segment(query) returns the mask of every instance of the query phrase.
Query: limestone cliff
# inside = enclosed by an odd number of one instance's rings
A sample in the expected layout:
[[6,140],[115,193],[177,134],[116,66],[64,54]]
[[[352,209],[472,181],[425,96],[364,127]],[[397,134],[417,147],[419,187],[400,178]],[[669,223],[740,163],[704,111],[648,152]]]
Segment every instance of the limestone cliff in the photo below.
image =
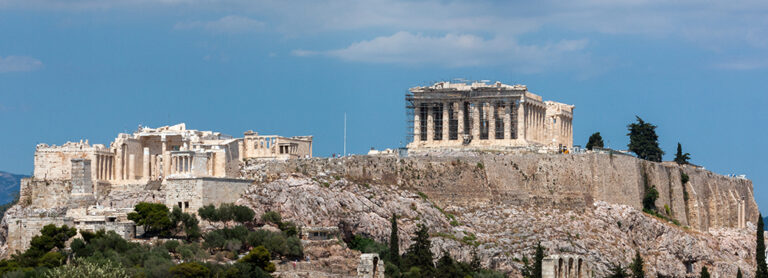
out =
[[[744,199],[745,219],[755,222],[758,216],[751,180],[722,176],[699,168],[650,162],[623,155],[595,154],[564,155],[528,154],[511,155],[499,154],[464,154],[460,156],[428,156],[404,158],[360,156],[341,159],[314,159],[264,162],[252,161],[243,168],[243,176],[265,182],[281,173],[301,173],[309,176],[325,173],[344,177],[350,180],[370,184],[388,184],[426,193],[439,206],[453,205],[502,204],[577,210],[584,210],[597,200],[642,209],[642,200],[646,187],[655,186],[661,195],[655,203],[663,214],[669,208],[668,216],[678,220],[681,224],[704,232],[712,227],[738,227],[738,201]],[[681,172],[689,175],[689,182],[683,185],[681,181]]]
[[[444,250],[461,260],[470,260],[471,250],[476,248],[486,266],[504,270],[517,277],[523,255],[531,256],[535,244],[540,241],[549,253],[577,254],[587,258],[597,276],[602,277],[613,264],[628,265],[636,249],[642,253],[647,263],[646,272],[681,278],[705,265],[720,276],[734,276],[738,267],[751,277],[754,261],[754,225],[738,229],[736,198],[743,197],[747,200],[745,208],[747,219],[753,222],[757,215],[750,181],[724,177],[703,170],[641,161],[631,157],[602,155],[478,155],[457,157],[417,157],[401,159],[382,157],[358,157],[277,162],[252,162],[245,166],[243,174],[257,181],[238,202],[250,206],[259,212],[277,209],[285,218],[304,225],[339,226],[348,234],[366,234],[383,241],[388,240],[389,228],[388,218],[393,212],[402,216],[400,224],[401,251],[407,246],[417,223],[430,225],[436,255]],[[680,226],[640,211],[644,187],[655,185],[661,193],[656,205],[660,208],[670,207],[669,217],[680,220]],[[691,177],[683,192],[679,171],[685,171]]]

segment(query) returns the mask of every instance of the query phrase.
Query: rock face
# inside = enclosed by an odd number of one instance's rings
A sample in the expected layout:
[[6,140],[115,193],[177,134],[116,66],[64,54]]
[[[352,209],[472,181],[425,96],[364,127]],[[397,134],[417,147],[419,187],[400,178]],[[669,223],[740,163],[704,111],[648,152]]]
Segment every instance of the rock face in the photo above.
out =
[[[541,242],[548,254],[574,254],[584,259],[597,278],[604,276],[613,264],[628,265],[636,250],[643,255],[648,276],[658,275],[680,277],[698,273],[701,266],[707,266],[715,277],[733,277],[739,267],[747,278],[754,276],[754,225],[758,212],[750,180],[722,176],[694,167],[648,162],[621,155],[597,154],[563,155],[523,154],[456,153],[447,155],[400,158],[394,157],[358,156],[335,159],[296,159],[284,161],[247,160],[240,170],[241,178],[254,180],[236,202],[252,207],[258,215],[268,210],[280,212],[284,219],[302,226],[338,227],[345,237],[363,233],[384,243],[389,239],[391,215],[398,215],[400,250],[406,250],[419,223],[429,226],[435,257],[446,251],[458,260],[470,261],[473,250],[477,252],[484,266],[504,271],[514,277],[519,276],[523,256],[531,257],[537,243]],[[22,187],[19,204],[10,209],[0,224],[0,258],[18,249],[46,223],[70,223],[69,212],[91,205],[129,209],[139,201],[168,202],[168,191],[159,183],[111,185],[94,183],[94,198],[85,200],[70,194],[74,185],[69,181],[50,181],[31,178]],[[336,245],[306,249],[314,262],[280,267],[286,277],[343,277],[354,271],[359,261],[359,254]],[[658,217],[642,212],[644,192],[653,187],[660,193],[656,203]],[[682,183],[683,172],[688,176],[688,182]]]
[[[722,176],[697,168],[648,162],[620,155],[504,155],[478,154],[473,156],[396,158],[392,157],[348,157],[340,159],[318,159],[271,162],[250,161],[243,168],[243,176],[257,180],[238,203],[250,205],[258,212],[277,210],[286,218],[302,225],[319,226],[338,225],[345,234],[365,234],[382,241],[388,241],[389,219],[393,213],[400,216],[400,250],[406,250],[417,224],[429,225],[435,255],[447,250],[458,260],[470,261],[472,249],[477,250],[485,266],[506,271],[514,276],[518,275],[523,255],[531,257],[537,242],[541,242],[549,254],[577,254],[587,259],[597,277],[604,276],[613,264],[628,265],[637,249],[646,261],[646,270],[649,274],[679,277],[698,272],[703,264],[719,276],[734,276],[738,267],[750,278],[754,266],[754,222],[758,215],[750,181]],[[680,225],[642,212],[642,200],[645,190],[654,185],[660,193],[655,205],[663,217],[676,220]],[[739,200],[743,200],[747,227],[739,227]],[[687,173],[690,181],[682,185],[681,172]]]
[[313,177],[284,174],[272,181],[253,185],[237,203],[252,207],[259,213],[269,210],[280,212],[285,220],[293,221],[302,226],[323,226],[338,225],[347,235],[364,234],[383,242],[388,240],[390,229],[389,218],[393,213],[399,215],[400,250],[406,250],[417,224],[429,225],[433,244],[433,253],[438,255],[445,251],[458,260],[470,261],[473,249],[478,253],[484,266],[502,270],[514,277],[519,276],[523,256],[532,257],[537,242],[541,242],[549,254],[577,254],[584,258],[597,277],[604,277],[613,264],[629,265],[636,249],[640,251],[646,263],[646,272],[652,277],[657,274],[672,277],[682,277],[697,272],[704,265],[721,277],[735,276],[737,268],[741,268],[746,276],[751,278],[754,261],[754,226],[744,229],[724,228],[701,232],[679,226],[639,211],[632,207],[599,201],[578,210],[565,210],[549,206],[540,207],[525,205],[494,203],[439,207],[430,197],[396,185],[371,185],[353,182],[341,177],[321,174]]
[[[598,200],[642,209],[642,201],[646,188],[654,186],[660,194],[655,204],[662,213],[686,226],[702,231],[720,227],[738,227],[739,203],[743,199],[745,220],[755,222],[758,216],[758,208],[753,196],[752,182],[748,180],[723,176],[698,168],[650,162],[623,155],[596,154],[552,155],[527,153],[514,155],[477,154],[473,155],[412,157],[406,158],[361,156],[338,159],[309,159],[265,162],[259,161],[249,161],[242,170],[243,176],[260,181],[268,181],[283,173],[298,173],[309,176],[321,174],[341,177],[361,183],[393,185],[425,193],[439,206],[453,205],[457,206],[494,203],[578,210],[586,209]],[[686,173],[690,180],[685,184],[681,183],[681,173]]]

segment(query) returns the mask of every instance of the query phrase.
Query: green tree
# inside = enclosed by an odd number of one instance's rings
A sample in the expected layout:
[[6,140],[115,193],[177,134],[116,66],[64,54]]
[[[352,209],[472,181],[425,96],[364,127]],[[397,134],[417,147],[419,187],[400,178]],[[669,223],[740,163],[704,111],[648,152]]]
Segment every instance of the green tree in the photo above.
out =
[[634,259],[630,266],[630,267],[632,274],[632,278],[644,278],[645,276],[643,268],[643,260],[639,252],[639,251],[636,250],[635,258]]
[[[477,252],[477,249],[473,249],[472,253],[472,258],[470,262],[470,269],[474,272],[480,271],[482,268],[480,258]],[[524,260],[527,261],[527,258],[524,257]]]
[[736,278],[742,278],[742,273],[740,269],[741,268],[738,268]]
[[600,134],[600,132],[595,132],[590,136],[586,145],[587,150],[592,150],[594,147],[603,148],[604,146],[603,140]]
[[177,227],[174,232],[174,236],[179,234],[179,232],[183,232],[187,240],[190,241],[200,238],[201,234],[199,226],[198,227],[199,222],[195,216],[191,214],[187,213],[183,213],[178,206],[174,206],[172,211],[170,215],[170,219],[173,227]]
[[110,260],[91,258],[74,258],[66,265],[52,269],[45,273],[44,277],[48,278],[69,277],[109,278],[126,278],[131,277],[124,267],[120,266],[120,264]]
[[700,277],[701,278],[710,278],[710,275],[706,266],[702,266]]
[[646,193],[643,199],[643,206],[644,210],[655,211],[656,208],[655,203],[659,196],[659,192],[656,190],[655,186],[652,186],[648,189],[647,189]]
[[424,277],[434,277],[435,271],[433,261],[433,254],[431,251],[431,243],[429,239],[428,227],[422,224],[419,224],[415,235],[412,239],[413,243],[407,250],[403,263],[404,267],[401,269],[408,269],[408,273],[413,273],[413,267],[418,268],[418,274]]
[[271,211],[266,211],[261,217],[262,222],[277,224],[275,225],[280,225],[282,222],[281,215],[277,212]]
[[658,137],[655,131],[657,126],[647,123],[640,118],[636,116],[637,122],[629,124],[628,127],[629,133],[627,134],[630,138],[630,142],[628,146],[629,150],[635,153],[639,158],[651,161],[660,162],[664,153],[660,148],[658,144]]
[[157,235],[168,237],[170,234],[171,230],[175,228],[169,216],[169,209],[163,204],[141,202],[134,207],[135,212],[128,213],[127,218],[133,221],[140,226],[144,226],[145,232],[148,236]]
[[237,205],[232,207],[233,215],[233,220],[240,223],[244,223],[249,222],[253,220],[255,216],[255,212],[251,209],[249,207],[240,205]]
[[400,265],[399,239],[398,235],[397,216],[393,213],[391,221],[391,231],[389,245],[390,262],[396,266]]
[[681,145],[678,141],[677,147],[677,151],[674,160],[677,164],[689,164],[690,156],[690,154],[688,153],[684,153],[683,154]]
[[456,277],[459,278],[464,277],[464,274],[457,263],[452,259],[449,252],[443,251],[443,256],[438,260],[436,268],[436,273],[435,277],[440,278],[452,278]]
[[218,222],[219,220],[218,216],[217,211],[214,205],[210,204],[212,205],[206,205],[198,209],[198,215],[199,215],[201,219],[213,222]]
[[765,252],[764,233],[764,224],[762,214],[760,213],[757,223],[756,240],[756,262],[757,266],[755,274],[755,278],[768,278],[768,267],[766,264]]
[[250,252],[237,262],[243,263],[247,263],[260,268],[267,272],[271,273],[275,271],[276,269],[275,265],[272,263],[270,261],[271,256],[269,251],[263,246],[258,246],[253,248]]
[[542,276],[542,272],[543,268],[542,267],[544,256],[544,252],[543,248],[539,242],[537,245],[535,254],[534,259],[534,261],[533,270],[531,274],[533,278],[541,278]]
[[195,262],[189,262],[185,263],[182,263],[174,266],[169,269],[170,273],[175,277],[186,278],[204,278],[210,276],[210,270],[202,264]]
[[609,278],[626,278],[630,277],[630,275],[626,273],[625,269],[619,265],[615,265],[609,269],[610,273],[608,277]]

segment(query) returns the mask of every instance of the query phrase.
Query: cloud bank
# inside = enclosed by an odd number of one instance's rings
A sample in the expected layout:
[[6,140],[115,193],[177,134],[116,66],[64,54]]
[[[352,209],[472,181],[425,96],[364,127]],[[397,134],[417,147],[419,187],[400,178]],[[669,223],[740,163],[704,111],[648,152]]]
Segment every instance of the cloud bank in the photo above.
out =
[[19,72],[27,72],[37,70],[43,67],[43,63],[39,60],[31,57],[21,56],[7,56],[5,57],[0,57],[0,73]]

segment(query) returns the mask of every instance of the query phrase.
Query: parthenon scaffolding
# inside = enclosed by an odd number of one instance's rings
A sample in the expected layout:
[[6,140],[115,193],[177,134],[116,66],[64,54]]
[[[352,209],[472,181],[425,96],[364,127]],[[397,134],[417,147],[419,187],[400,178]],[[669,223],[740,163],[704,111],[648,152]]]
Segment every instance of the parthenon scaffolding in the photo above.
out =
[[436,148],[454,148],[495,149],[513,147],[538,146],[557,148],[572,148],[572,123],[574,106],[551,101],[543,101],[542,97],[528,91],[525,85],[508,85],[497,82],[490,85],[483,82],[463,83],[438,82],[431,86],[411,88],[406,95],[406,115],[408,119],[408,150],[418,150]]

